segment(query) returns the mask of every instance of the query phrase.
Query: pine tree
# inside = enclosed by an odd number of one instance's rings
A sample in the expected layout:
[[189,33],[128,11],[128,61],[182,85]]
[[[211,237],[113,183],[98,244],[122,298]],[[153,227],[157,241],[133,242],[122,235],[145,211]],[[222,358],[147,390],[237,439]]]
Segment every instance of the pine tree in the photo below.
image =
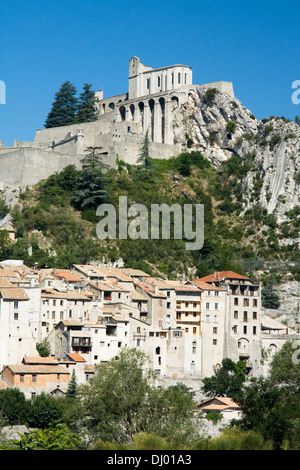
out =
[[69,383],[68,388],[66,395],[69,398],[76,398],[77,394],[77,382],[75,372],[75,370],[73,370],[71,378]]
[[142,147],[140,153],[139,158],[137,163],[139,163],[141,168],[142,168],[149,171],[152,167],[152,164],[149,152],[149,148],[150,144],[149,143],[148,131],[147,129],[145,136]]
[[89,147],[86,149],[87,155],[81,160],[82,164],[82,169],[80,177],[78,179],[72,202],[72,203],[76,209],[83,210],[90,208],[95,208],[106,199],[106,192],[104,189],[104,181],[103,172],[107,167],[107,165],[103,163],[101,152],[100,154],[101,147]]
[[84,91],[80,94],[77,114],[76,117],[76,122],[80,123],[87,122],[91,122],[97,120],[98,116],[97,115],[96,101],[95,94],[91,89],[91,84],[85,83],[83,87]]
[[75,96],[77,92],[75,87],[69,81],[65,81],[61,86],[59,91],[55,95],[55,99],[52,105],[52,108],[47,117],[45,123],[45,128],[49,128],[56,127],[65,126],[73,123],[76,115],[78,100]]

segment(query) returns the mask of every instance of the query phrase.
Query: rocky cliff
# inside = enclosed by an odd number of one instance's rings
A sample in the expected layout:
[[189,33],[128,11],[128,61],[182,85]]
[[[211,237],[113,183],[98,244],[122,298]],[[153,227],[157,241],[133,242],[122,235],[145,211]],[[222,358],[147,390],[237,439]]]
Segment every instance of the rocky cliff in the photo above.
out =
[[250,163],[249,170],[242,179],[243,189],[243,202],[245,211],[256,204],[260,204],[269,214],[273,213],[279,223],[287,220],[285,213],[300,205],[300,126],[294,122],[281,118],[272,117],[262,120],[257,119],[238,100],[224,93],[208,91],[199,86],[196,93],[190,98],[189,102],[177,110],[176,121],[174,128],[175,141],[184,144],[187,136],[192,140],[192,150],[200,150],[213,165],[219,166],[235,154]]

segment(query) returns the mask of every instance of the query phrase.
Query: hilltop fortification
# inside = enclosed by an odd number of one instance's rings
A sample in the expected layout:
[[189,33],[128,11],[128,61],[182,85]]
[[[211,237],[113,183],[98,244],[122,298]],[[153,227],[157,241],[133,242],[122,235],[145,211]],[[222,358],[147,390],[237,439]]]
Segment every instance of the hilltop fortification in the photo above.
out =
[[178,138],[178,111],[185,105],[192,103],[198,88],[205,90],[212,87],[234,98],[232,83],[220,81],[210,84],[192,85],[192,70],[190,66],[178,64],[154,69],[141,63],[139,57],[132,57],[129,62],[128,92],[108,98],[103,98],[103,91],[96,92],[98,114],[98,121],[46,129],[37,129],[34,142],[15,141],[13,147],[6,147],[3,142],[0,148],[0,189],[5,191],[6,199],[12,200],[14,190],[31,186],[56,171],[60,171],[71,162],[80,167],[80,160],[89,146],[101,146],[106,163],[113,166],[118,158],[130,164],[136,164],[147,129],[151,140],[150,155],[156,158],[167,158],[178,155],[186,146],[186,138]]

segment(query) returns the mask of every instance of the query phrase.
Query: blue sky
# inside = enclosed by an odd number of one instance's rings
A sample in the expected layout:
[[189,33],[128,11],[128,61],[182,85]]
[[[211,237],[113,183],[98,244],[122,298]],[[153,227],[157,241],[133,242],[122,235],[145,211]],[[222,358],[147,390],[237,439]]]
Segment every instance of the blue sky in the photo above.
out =
[[293,119],[300,114],[300,106],[292,103],[292,82],[300,79],[300,1],[273,2],[268,0],[258,1],[221,1],[169,0],[159,1],[113,0],[107,1],[79,0],[1,0],[0,51],[0,79],[6,83],[6,104],[0,104],[0,139],[7,145],[13,145],[14,139],[25,141],[34,139],[36,129],[44,127],[44,121],[50,109],[56,93],[64,81],[69,80],[81,92],[84,83],[92,83],[92,90],[103,89],[105,98],[128,91],[128,61],[132,55],[137,55],[143,63],[154,68],[179,63],[190,65],[193,70],[193,83],[198,84],[222,80],[232,81],[237,98],[259,119],[275,115]]

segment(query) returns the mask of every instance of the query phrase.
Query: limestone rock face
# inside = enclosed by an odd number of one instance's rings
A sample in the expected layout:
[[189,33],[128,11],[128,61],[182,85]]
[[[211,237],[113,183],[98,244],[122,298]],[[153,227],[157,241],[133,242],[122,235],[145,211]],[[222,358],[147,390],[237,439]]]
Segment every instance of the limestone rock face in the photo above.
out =
[[[243,188],[245,204],[245,210],[259,203],[269,214],[273,213],[280,224],[286,220],[285,213],[300,205],[300,126],[283,118],[272,117],[268,119],[258,120],[235,98],[231,97],[225,93],[216,92],[214,97],[208,99],[206,91],[199,86],[197,91],[189,101],[176,111],[176,123],[174,127],[174,139],[183,145],[187,135],[194,142],[190,150],[200,150],[205,157],[215,166],[219,166],[233,155],[237,155],[243,159],[252,158],[253,162],[251,169],[243,180]],[[260,192],[253,194],[255,185],[260,187]]]

